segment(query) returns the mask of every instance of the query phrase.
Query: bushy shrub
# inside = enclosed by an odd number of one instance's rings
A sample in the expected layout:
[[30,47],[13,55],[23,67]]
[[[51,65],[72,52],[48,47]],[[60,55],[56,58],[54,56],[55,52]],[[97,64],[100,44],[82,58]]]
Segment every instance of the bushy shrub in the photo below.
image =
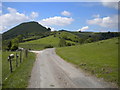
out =
[[72,46],[76,44],[73,43],[66,43],[66,46]]
[[66,43],[66,46],[72,46],[72,44],[70,43]]
[[63,47],[66,46],[66,42],[62,37],[59,42],[59,47]]
[[92,38],[88,38],[87,41],[86,39],[84,43],[89,43],[94,42],[94,39]]
[[11,48],[12,51],[14,51],[18,49],[18,45],[17,44],[13,44]]
[[43,48],[53,48],[53,46],[51,45],[47,45]]

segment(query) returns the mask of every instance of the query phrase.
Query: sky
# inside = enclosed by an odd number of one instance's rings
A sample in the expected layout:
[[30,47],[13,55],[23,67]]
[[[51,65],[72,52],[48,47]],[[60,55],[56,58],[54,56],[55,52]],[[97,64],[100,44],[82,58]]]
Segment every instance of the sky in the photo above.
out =
[[47,28],[50,27],[52,31],[58,30],[62,30],[62,29],[70,31],[84,31],[101,32],[105,32],[109,31],[114,32],[118,31],[118,3],[114,2],[4,2],[0,3],[0,20],[2,21],[0,24],[0,31],[1,33],[5,32],[10,29],[24,22],[26,22],[35,21],[44,26]]

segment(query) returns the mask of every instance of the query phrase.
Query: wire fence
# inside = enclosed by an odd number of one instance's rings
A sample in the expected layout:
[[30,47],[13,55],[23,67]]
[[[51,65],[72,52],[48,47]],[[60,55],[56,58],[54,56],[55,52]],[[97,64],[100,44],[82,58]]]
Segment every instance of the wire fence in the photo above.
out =
[[15,52],[9,51],[3,52],[2,57],[2,80],[3,82],[13,73],[17,70],[17,68],[21,66],[23,62],[27,59],[29,55],[29,51],[26,49],[22,49],[24,50],[13,51]]
[[[9,64],[9,68],[11,73],[13,72],[13,68],[15,70],[19,65],[20,64],[24,61],[23,60],[24,56],[26,59],[28,56],[28,50],[26,49],[22,49],[24,50],[20,50],[19,52],[16,52],[16,54],[10,54],[8,57]],[[14,66],[13,64],[14,61]],[[19,62],[21,63],[18,63]]]

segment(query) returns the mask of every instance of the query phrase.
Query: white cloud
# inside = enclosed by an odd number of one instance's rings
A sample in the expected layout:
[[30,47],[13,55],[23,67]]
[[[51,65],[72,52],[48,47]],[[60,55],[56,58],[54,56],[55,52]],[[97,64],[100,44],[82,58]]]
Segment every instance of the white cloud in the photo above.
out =
[[3,32],[1,31],[7,28],[5,27],[4,26],[0,25],[0,32]]
[[119,0],[99,0],[102,2],[119,2]]
[[118,9],[118,1],[120,0],[100,0],[102,1],[102,5],[107,7],[112,8]]
[[2,10],[0,10],[0,16],[2,14]]
[[[28,16],[23,13],[19,13],[16,9],[8,7],[7,9],[8,11],[9,12],[0,16],[0,20],[2,23],[2,27],[0,24],[0,30],[5,30],[9,28],[15,26],[13,25],[19,24],[26,21],[30,21],[31,20],[37,16],[37,14],[38,13],[32,12],[30,16]],[[32,14],[32,19],[31,17]],[[5,27],[5,28],[4,29],[4,27]]]
[[2,3],[0,1],[0,16],[2,13]]
[[86,26],[82,27],[83,28],[76,30],[79,31],[85,31],[89,29],[89,27],[87,26]]
[[2,21],[2,25],[6,27],[10,27],[11,26],[19,23],[23,21],[25,21],[29,19],[28,16],[26,16],[22,13],[17,12],[16,10],[12,8],[8,8],[9,13],[5,14],[0,16],[0,20]]
[[70,24],[75,20],[73,18],[69,18],[65,17],[55,16],[56,17],[52,17],[44,19],[38,22],[41,24],[45,26],[55,26],[53,25],[60,26],[65,26]]
[[51,31],[56,31],[55,28],[51,28]]
[[98,13],[97,15],[93,15],[94,18],[99,18],[100,16]]
[[11,13],[16,13],[18,11],[16,9],[8,7],[7,10]]
[[32,17],[30,18],[34,18],[33,19],[39,16],[40,15],[36,12],[32,12],[30,16]]
[[67,11],[64,11],[60,13],[65,16],[70,16],[71,14],[71,13]]
[[87,23],[93,25],[98,25],[102,27],[111,28],[117,28],[118,26],[118,15],[115,15],[111,17],[109,16],[101,18],[100,17],[92,19],[93,20],[87,20]]

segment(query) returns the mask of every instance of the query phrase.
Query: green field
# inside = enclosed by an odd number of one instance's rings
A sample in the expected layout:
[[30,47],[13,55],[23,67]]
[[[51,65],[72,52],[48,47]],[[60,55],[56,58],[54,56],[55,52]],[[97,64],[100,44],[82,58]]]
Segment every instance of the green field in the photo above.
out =
[[95,75],[96,77],[103,78],[107,81],[111,82],[118,83],[118,43],[119,45],[118,40],[118,38],[112,38],[114,39],[110,39],[97,42],[91,43],[80,45],[68,47],[58,48],[56,50],[57,54],[61,56],[61,57],[67,61],[76,65],[76,66],[81,68],[90,73]]
[[[15,54],[16,52],[11,52],[6,51],[5,53],[5,51],[1,54],[3,55],[2,60],[2,74],[3,88],[23,88],[27,87],[29,78],[31,74],[31,69],[32,71],[33,64],[35,60],[35,54],[31,53],[28,53],[28,58],[26,58],[24,53],[22,53],[22,62],[20,65],[20,58],[18,58],[18,67],[16,67],[16,63],[15,59],[16,61],[15,57],[12,62],[13,67],[13,71],[14,72],[10,73],[9,64],[9,60],[8,62],[7,57],[10,56],[8,55],[12,53]],[[18,53],[19,53],[21,52],[17,52]]]
[[[39,50],[44,49],[45,46],[52,45],[54,47],[58,47],[58,46],[60,39],[57,37],[51,36],[47,36],[49,37],[41,38],[43,39],[34,40],[22,43],[21,42],[19,46],[25,48],[30,49]],[[66,42],[77,44],[74,42],[66,40]]]
[[20,43],[20,47],[26,48],[30,49],[28,48],[32,49],[39,50],[43,49],[46,45],[54,45],[52,46],[57,47],[58,46],[59,38],[55,38],[52,36],[50,36],[48,37],[36,40],[30,41],[24,43]]

